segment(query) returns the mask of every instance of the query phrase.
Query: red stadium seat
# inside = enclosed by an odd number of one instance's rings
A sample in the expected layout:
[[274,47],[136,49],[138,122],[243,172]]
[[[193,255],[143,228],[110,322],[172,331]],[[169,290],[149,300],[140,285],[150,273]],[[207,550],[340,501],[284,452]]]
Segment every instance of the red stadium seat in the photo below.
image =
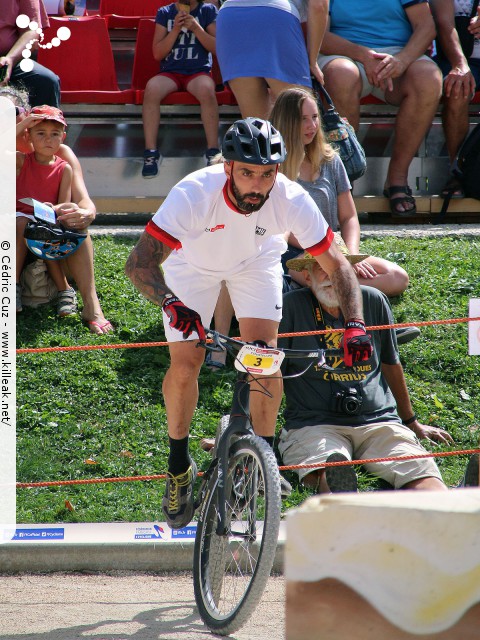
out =
[[99,10],[99,14],[105,18],[108,29],[120,28],[125,29],[137,29],[141,17],[155,17],[160,6],[171,4],[173,0],[101,0]]
[[[152,51],[152,45],[155,26],[155,20],[143,18],[139,22],[135,53],[134,58],[132,80],[132,89],[136,90],[136,104],[143,104],[143,98],[145,87],[149,79],[159,72],[159,62],[154,59]],[[162,102],[162,104],[169,105],[199,105],[198,101],[191,94],[186,91],[170,93]],[[229,88],[225,88],[216,92],[218,105],[237,105],[233,92]],[[213,71],[212,72],[216,85],[222,85],[219,69],[214,57]]]
[[379,105],[386,104],[386,102],[375,96],[371,94],[369,94],[360,100],[360,104],[363,105],[370,105],[368,104]]
[[45,37],[42,45],[50,42],[60,27],[67,27],[71,32],[70,38],[61,42],[59,46],[47,49],[39,48],[38,55],[38,62],[55,72],[61,79],[61,99],[63,103],[134,104],[136,95],[132,89],[120,90],[117,81],[112,49],[104,17],[98,16],[50,18],[50,27],[44,30]]

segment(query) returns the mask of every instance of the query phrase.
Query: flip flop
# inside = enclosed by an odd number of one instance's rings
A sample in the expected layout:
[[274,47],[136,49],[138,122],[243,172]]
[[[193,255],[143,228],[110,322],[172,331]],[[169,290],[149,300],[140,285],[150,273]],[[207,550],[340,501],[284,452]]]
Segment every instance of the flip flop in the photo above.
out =
[[[411,217],[416,215],[416,204],[410,188],[408,185],[393,185],[384,189],[383,196],[389,199],[391,213],[393,217]],[[399,204],[405,208],[406,204],[410,204],[414,207],[404,211],[398,210]],[[402,195],[396,195],[398,194],[404,194]]]
[[92,320],[84,320],[84,322],[88,327],[91,333],[97,335],[102,335],[114,332],[114,328],[110,321],[106,320],[103,322],[99,322]]

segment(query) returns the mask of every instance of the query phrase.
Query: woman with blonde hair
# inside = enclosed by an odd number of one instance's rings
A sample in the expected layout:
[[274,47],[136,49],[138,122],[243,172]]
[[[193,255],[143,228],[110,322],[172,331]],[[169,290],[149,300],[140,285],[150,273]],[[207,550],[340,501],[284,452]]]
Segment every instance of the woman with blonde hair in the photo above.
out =
[[[333,231],[340,230],[341,235],[350,253],[355,254],[359,253],[360,227],[348,177],[340,157],[333,147],[326,141],[316,100],[310,91],[301,87],[293,87],[283,91],[278,95],[270,116],[270,120],[283,136],[287,150],[287,159],[279,168],[287,177],[300,183],[316,202]],[[378,257],[371,256],[353,267],[361,284],[377,288],[388,296],[395,296],[400,294],[407,288],[409,280],[407,272],[395,263]],[[303,251],[291,233],[288,240],[291,258],[297,246],[299,252]],[[298,283],[298,274],[291,273]]]

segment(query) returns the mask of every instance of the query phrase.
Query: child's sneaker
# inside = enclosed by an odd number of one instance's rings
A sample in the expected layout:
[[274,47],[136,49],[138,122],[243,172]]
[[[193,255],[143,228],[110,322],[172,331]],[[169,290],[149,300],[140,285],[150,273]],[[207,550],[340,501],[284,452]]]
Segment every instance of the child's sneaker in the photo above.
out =
[[22,303],[22,290],[21,286],[18,282],[16,285],[16,312],[18,313],[22,311],[23,310]]
[[63,291],[59,291],[57,295],[57,315],[60,317],[64,317],[76,314],[78,306],[77,303],[76,291],[72,288],[68,289]]
[[211,166],[216,155],[217,156],[220,152],[221,151],[217,148],[209,148],[205,153],[205,158],[207,162],[207,166]]
[[158,175],[158,165],[161,164],[163,158],[157,150],[144,150],[144,163],[142,171],[142,176],[145,178],[152,178]]

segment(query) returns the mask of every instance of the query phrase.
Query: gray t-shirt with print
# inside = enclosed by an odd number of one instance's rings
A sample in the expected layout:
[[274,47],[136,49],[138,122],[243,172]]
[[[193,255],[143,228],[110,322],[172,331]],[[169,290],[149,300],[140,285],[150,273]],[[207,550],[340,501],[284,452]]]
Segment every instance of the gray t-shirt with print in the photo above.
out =
[[[400,363],[394,329],[371,331],[375,353],[369,361],[358,363],[354,369],[345,369],[342,357],[327,357],[327,364],[334,369],[341,368],[338,373],[328,372],[314,364],[299,378],[284,379],[284,389],[286,398],[285,425],[286,430],[308,426],[327,424],[353,426],[391,420],[399,421],[394,398],[381,371],[381,363],[392,365]],[[343,317],[334,318],[321,309],[309,288],[303,288],[285,294],[283,304],[283,316],[278,333],[317,331],[323,329],[340,329],[344,327]],[[393,324],[393,317],[387,297],[375,288],[361,286],[366,326]],[[338,349],[342,334],[333,332],[310,336],[299,336],[279,339],[279,345],[284,348],[305,349],[316,349],[321,347]],[[342,393],[352,394],[352,388],[362,401],[360,413],[356,415],[349,415],[340,409],[337,394]],[[295,375],[307,368],[311,360],[285,358],[282,369],[284,375]]]
[[350,190],[351,186],[343,163],[337,154],[331,161],[325,163],[321,166],[319,178],[311,183],[297,178],[297,181],[311,196],[327,221],[332,230],[336,231],[339,229],[338,214],[338,195]]

